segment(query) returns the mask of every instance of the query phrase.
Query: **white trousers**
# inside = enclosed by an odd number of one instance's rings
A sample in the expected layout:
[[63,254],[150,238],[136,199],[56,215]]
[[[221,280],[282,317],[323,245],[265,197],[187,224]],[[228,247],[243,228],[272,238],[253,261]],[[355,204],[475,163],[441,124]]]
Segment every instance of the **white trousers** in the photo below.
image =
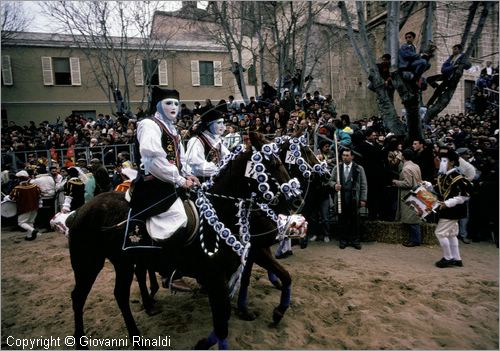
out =
[[28,231],[29,235],[31,235],[34,230],[34,225],[35,219],[37,215],[38,210],[35,210],[18,215],[18,225],[22,228]]
[[444,237],[455,237],[458,235],[459,231],[458,219],[445,219],[441,218],[439,220],[435,230],[435,234],[438,239]]

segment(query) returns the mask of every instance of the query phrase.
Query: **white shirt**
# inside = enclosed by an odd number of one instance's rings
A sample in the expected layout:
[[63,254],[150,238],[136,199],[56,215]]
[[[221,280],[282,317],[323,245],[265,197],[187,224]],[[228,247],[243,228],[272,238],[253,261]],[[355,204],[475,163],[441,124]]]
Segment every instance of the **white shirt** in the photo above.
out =
[[[162,181],[174,183],[178,186],[182,186],[186,180],[183,176],[191,174],[189,165],[185,164],[185,153],[183,145],[179,141],[179,146],[180,162],[183,166],[181,175],[176,165],[168,162],[166,153],[163,149],[161,141],[162,132],[158,125],[151,119],[144,119],[138,123],[137,133],[137,137],[140,146],[139,149],[141,156],[141,163],[146,174],[151,174]],[[154,117],[164,125],[173,136],[178,135],[177,131],[171,123],[165,123],[158,113]]]
[[349,177],[349,175],[352,165],[352,164],[344,164],[344,180],[346,180],[346,182]]
[[54,198],[56,190],[56,184],[52,176],[48,174],[38,174],[35,179],[33,179],[31,183],[35,184],[40,188],[41,192],[41,198],[46,199]]
[[[208,162],[205,158],[204,144],[198,137],[194,137],[189,140],[187,145],[186,158],[186,162],[191,168],[193,175],[199,177],[209,177],[216,173],[218,169],[217,165],[213,162]],[[221,137],[217,135],[212,135],[209,131],[204,131],[203,134],[206,138],[213,148],[220,150],[221,159],[230,153],[227,147],[224,145]]]

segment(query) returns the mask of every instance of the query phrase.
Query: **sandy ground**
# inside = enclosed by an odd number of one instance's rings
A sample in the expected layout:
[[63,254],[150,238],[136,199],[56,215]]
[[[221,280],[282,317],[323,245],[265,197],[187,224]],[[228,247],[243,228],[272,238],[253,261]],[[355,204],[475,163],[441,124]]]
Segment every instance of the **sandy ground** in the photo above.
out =
[[[361,252],[350,248],[341,251],[334,241],[328,244],[312,242],[305,251],[294,246],[294,255],[282,261],[292,274],[293,282],[292,304],[281,324],[270,328],[272,310],[279,300],[278,291],[268,282],[264,271],[259,268],[254,271],[250,293],[250,307],[260,315],[254,322],[240,321],[233,312],[230,323],[229,346],[234,349],[499,349],[499,265],[498,250],[492,243],[484,242],[460,246],[465,267],[444,269],[435,268],[433,263],[442,257],[439,246],[423,246],[415,248],[406,248],[400,245],[373,242],[365,243]],[[60,345],[50,349],[66,349],[63,338],[73,333],[73,317],[70,294],[74,284],[66,238],[58,233],[46,233],[33,242],[25,242],[23,233],[3,230],[1,235],[2,301],[2,349],[13,349],[6,344],[17,338],[61,338]],[[150,317],[142,310],[138,288],[134,281],[132,288],[132,309],[139,327],[145,337],[169,336],[170,349],[191,349],[197,340],[207,335],[212,328],[207,296],[181,293],[174,295],[162,288],[156,297],[162,310],[160,314]],[[108,262],[98,278],[88,299],[85,310],[86,333],[94,339],[113,338],[126,339],[126,330],[113,295],[114,276],[112,267]],[[127,347],[90,347],[94,349],[131,349],[130,342]]]

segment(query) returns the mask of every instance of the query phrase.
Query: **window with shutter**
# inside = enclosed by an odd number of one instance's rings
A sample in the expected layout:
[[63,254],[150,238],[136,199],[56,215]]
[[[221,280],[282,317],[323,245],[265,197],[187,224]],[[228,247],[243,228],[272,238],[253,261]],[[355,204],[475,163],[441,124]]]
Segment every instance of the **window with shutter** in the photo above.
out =
[[158,60],[153,60],[149,59],[151,60],[143,60],[143,64],[144,80],[148,86],[153,85],[160,85],[159,77],[159,73]]
[[71,82],[73,86],[81,86],[81,80],[80,67],[79,58],[77,57],[71,57],[70,60],[71,81]]
[[52,66],[52,61],[51,57],[41,57],[42,68],[42,72],[44,85],[54,85],[53,73]]
[[143,86],[144,84],[143,62],[143,60],[141,59],[137,59],[135,60],[134,71],[134,78],[136,86]]
[[200,69],[199,64],[201,63],[197,60],[192,60],[191,63],[192,86],[200,86]]
[[199,67],[200,85],[205,86],[213,86],[214,84],[214,63],[211,61],[199,61]]
[[72,85],[72,75],[70,62],[69,58],[60,58],[52,57],[52,64],[54,80],[54,85],[66,85],[64,86]]
[[13,79],[11,67],[11,63],[10,56],[4,55],[1,62],[2,68],[2,81],[3,85],[13,85]]
[[213,76],[214,86],[222,86],[222,65],[221,61],[214,61],[213,64]]
[[168,77],[167,64],[167,60],[163,59],[159,60],[158,70],[159,74],[159,85],[162,86],[167,86],[168,84]]

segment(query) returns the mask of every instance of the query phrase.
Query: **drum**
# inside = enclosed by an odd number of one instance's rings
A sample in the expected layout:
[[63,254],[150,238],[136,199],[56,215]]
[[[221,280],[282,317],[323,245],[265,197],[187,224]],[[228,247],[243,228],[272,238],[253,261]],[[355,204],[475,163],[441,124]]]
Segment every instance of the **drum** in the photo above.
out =
[[10,218],[15,216],[17,213],[17,209],[16,202],[11,200],[5,200],[1,202],[1,216],[6,218]]

